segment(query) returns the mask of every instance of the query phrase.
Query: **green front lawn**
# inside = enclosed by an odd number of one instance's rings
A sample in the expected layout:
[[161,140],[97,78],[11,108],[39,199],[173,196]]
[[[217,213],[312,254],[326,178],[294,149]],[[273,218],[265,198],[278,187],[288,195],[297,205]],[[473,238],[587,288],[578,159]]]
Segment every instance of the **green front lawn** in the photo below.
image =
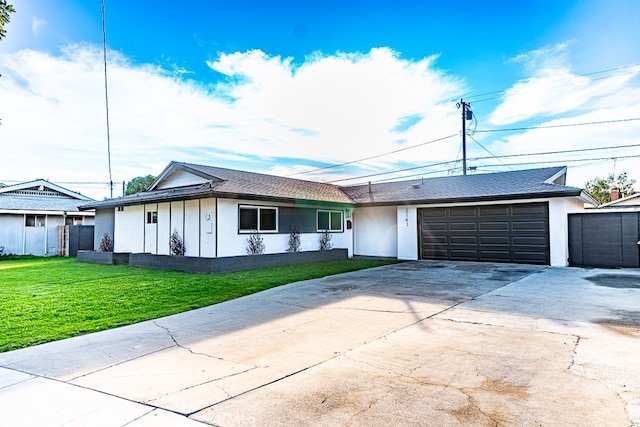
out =
[[394,261],[363,259],[320,262],[300,265],[269,268],[239,272],[205,275],[130,267],[125,265],[113,266],[77,262],[75,258],[34,258],[0,262],[0,352],[7,351],[156,318],[214,304],[292,282],[385,265]]

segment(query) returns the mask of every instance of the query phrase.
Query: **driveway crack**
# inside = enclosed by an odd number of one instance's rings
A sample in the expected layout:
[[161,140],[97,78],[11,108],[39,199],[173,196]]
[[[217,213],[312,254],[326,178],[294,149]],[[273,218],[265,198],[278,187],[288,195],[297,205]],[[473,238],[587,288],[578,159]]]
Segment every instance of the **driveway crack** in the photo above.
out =
[[169,328],[161,325],[156,321],[154,321],[153,324],[160,328],[164,330],[178,348],[186,350],[190,353],[194,355],[203,356],[222,361],[225,359],[220,357],[211,355],[207,353],[198,352],[194,351],[189,347],[184,346],[180,344],[172,334]]
[[574,347],[572,353],[571,362],[567,369],[571,371],[573,367],[574,367],[576,363],[577,351],[579,345],[582,338],[583,337],[577,336],[575,336],[575,342]]

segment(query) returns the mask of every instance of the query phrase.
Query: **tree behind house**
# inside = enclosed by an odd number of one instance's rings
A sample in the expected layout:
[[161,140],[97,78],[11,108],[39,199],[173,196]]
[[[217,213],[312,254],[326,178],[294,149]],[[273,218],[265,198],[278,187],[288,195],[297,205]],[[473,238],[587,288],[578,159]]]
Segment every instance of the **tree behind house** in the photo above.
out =
[[155,181],[156,177],[152,175],[148,175],[146,176],[142,176],[136,177],[127,183],[124,195],[130,195],[146,191],[151,185]]
[[605,178],[597,177],[594,179],[585,183],[585,190],[595,199],[601,204],[611,202],[611,189],[618,189],[621,198],[637,193],[634,188],[636,180],[628,178],[626,171],[616,176],[614,174],[610,174]]

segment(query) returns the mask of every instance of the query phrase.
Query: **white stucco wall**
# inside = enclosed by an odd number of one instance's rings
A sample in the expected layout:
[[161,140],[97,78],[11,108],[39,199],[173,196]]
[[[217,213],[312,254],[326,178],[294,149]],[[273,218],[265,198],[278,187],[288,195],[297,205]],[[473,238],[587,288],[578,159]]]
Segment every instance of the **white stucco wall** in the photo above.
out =
[[[189,246],[193,246],[197,245],[196,248],[200,245],[196,242],[192,243],[185,240],[185,235],[184,231],[185,225],[185,201],[178,201],[176,202],[170,202],[170,220],[169,243],[170,246],[170,242],[171,236],[177,229],[178,235],[182,238],[186,248],[188,242]],[[172,254],[169,246],[169,253]]]
[[[14,213],[4,213],[0,214],[0,246],[4,247],[4,253],[8,253],[20,255],[29,254],[40,256],[54,256],[58,255],[58,226],[64,225],[65,218],[63,212],[49,213],[46,211],[18,211]],[[25,227],[25,215],[36,215],[44,217],[44,227]],[[93,224],[93,212],[85,216],[87,221]]]
[[115,221],[115,208],[110,208],[108,209],[100,209],[95,212],[94,241],[94,250],[99,251],[100,243],[105,233],[109,235],[112,240],[114,239]]
[[145,222],[144,213],[144,206],[141,205],[137,206],[125,206],[121,212],[116,209],[114,227],[114,252],[123,252],[140,253],[144,251],[144,226]]
[[189,200],[184,202],[183,206],[184,212],[183,216],[184,222],[184,230],[182,234],[185,244],[185,256],[193,256],[197,257],[200,256],[200,205],[199,200]]
[[204,178],[198,176],[181,170],[175,170],[172,174],[164,179],[155,189],[161,189],[181,187],[199,184],[209,181]]
[[567,266],[569,258],[568,229],[568,215],[571,213],[585,212],[584,203],[576,199],[560,198],[549,199],[549,223],[550,245],[550,262],[552,266]]
[[394,205],[387,207],[372,207],[356,208],[353,213],[353,224],[354,254],[364,256],[393,257],[397,257],[398,249],[397,209]]
[[25,219],[23,214],[16,215],[10,214],[0,214],[0,246],[4,246],[4,253],[19,254],[23,254],[24,228]]
[[158,203],[158,212],[157,235],[157,254],[166,255],[170,255],[170,248],[169,244],[171,231],[171,216],[170,203]]
[[[152,204],[141,206],[126,206],[122,212],[115,209],[114,226],[114,250],[118,252],[147,253],[168,255],[170,251],[169,241],[173,230],[177,230],[183,240],[187,256],[216,257],[247,255],[246,251],[248,234],[238,232],[238,205],[256,205],[272,207],[291,207],[295,205],[278,203],[259,204],[254,201],[229,199],[203,199]],[[288,247],[289,232],[283,233],[261,233],[266,249],[265,253],[284,253]],[[352,230],[346,230],[346,221],[350,216],[345,212],[344,219],[344,232],[331,232],[333,248],[348,248],[349,256],[353,256],[352,239]],[[320,233],[301,233],[301,251],[318,250]],[[158,211],[157,224],[146,224],[146,211]],[[304,206],[308,208],[326,209],[326,207]],[[386,218],[387,223],[392,226],[390,219]]]
[[46,220],[47,235],[46,236],[46,256],[54,256],[58,255],[58,226],[64,225],[64,216],[52,215],[47,215]]
[[[218,199],[218,220],[217,224],[218,246],[218,257],[247,255],[246,248],[249,234],[238,232],[238,205],[249,205],[275,207],[294,206],[282,203],[262,203],[246,200]],[[288,231],[284,233],[261,233],[265,246],[265,253],[284,253],[288,247],[289,236]],[[352,230],[346,230],[346,218],[343,216],[344,226],[344,232],[331,233],[333,248],[348,248],[349,257],[353,255],[352,236]],[[318,250],[320,233],[301,233],[301,251]]]
[[216,199],[202,199],[200,202],[200,212],[199,216],[201,221],[200,234],[200,256],[205,257],[216,257],[216,230],[217,214]]

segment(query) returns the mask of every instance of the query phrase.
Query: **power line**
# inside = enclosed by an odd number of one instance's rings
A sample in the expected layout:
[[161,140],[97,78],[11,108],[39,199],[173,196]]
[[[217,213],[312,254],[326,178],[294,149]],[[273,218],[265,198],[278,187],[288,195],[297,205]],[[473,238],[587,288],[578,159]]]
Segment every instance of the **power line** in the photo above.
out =
[[[582,159],[566,159],[558,160],[552,163],[566,163],[585,162],[589,162],[602,161],[616,159],[623,159],[640,158],[640,154],[635,155],[631,155],[611,157],[584,158]],[[511,166],[535,165],[538,164],[548,164],[552,162],[546,161],[533,161],[529,162],[508,163]],[[503,163],[504,164],[484,165],[486,167],[495,167],[507,165]]]
[[[502,158],[518,157],[529,156],[550,155],[555,154],[563,154],[570,153],[591,151],[606,150],[618,149],[623,148],[633,148],[640,147],[640,144],[629,144],[627,145],[622,145],[607,147],[594,147],[590,148],[578,149],[563,150],[532,153],[513,154],[497,156],[497,157]],[[486,158],[476,158],[471,160],[487,159]]]
[[[543,152],[531,153],[513,154],[497,156],[493,155],[490,157],[477,157],[468,159],[474,161],[491,159],[510,158],[519,157],[538,156],[573,153],[615,149],[640,147],[640,144],[630,144],[628,145],[621,145],[609,147],[599,147],[580,149],[563,150]],[[329,183],[333,183],[361,179],[391,174],[442,165],[452,163],[457,163],[458,159],[453,161],[447,161],[418,166],[371,174],[356,177],[339,179],[339,180],[328,181]],[[614,156],[620,158],[624,158],[620,156]],[[612,158],[613,156],[610,156],[606,158]]]
[[411,146],[406,147],[391,151],[360,159],[338,164],[312,169],[307,171],[303,171],[288,175],[285,177],[289,177],[296,176],[302,174],[317,172],[317,171],[329,169],[348,165],[389,155],[426,145],[441,141],[457,136],[457,134],[453,134],[444,137]]
[[[509,89],[501,89],[493,91],[477,94],[470,94],[465,96],[472,99],[472,100],[468,102],[472,103],[483,102],[491,100],[499,99],[499,97],[495,97],[487,99],[474,99],[475,98],[479,98],[490,95],[494,95],[504,93]],[[582,77],[586,77],[594,75],[607,73],[620,70],[638,67],[640,64],[633,64],[629,65],[587,73],[579,74],[575,76]],[[572,85],[572,83],[565,83],[567,84],[557,85],[550,88],[554,88]],[[627,72],[619,75],[631,74],[634,72]],[[592,79],[595,80],[599,80],[607,77],[602,77],[604,78]],[[453,99],[452,102],[457,101],[457,99]]]
[[385,175],[413,170],[430,167],[442,165],[452,163],[457,163],[458,161],[457,159],[453,161],[448,161],[413,167],[395,170],[393,171],[381,172],[373,174],[365,175],[357,177],[339,179],[337,180],[327,181],[327,183],[334,183],[353,180],[366,178]]
[[612,120],[598,121],[565,124],[555,125],[544,125],[527,127],[511,128],[498,129],[478,130],[474,131],[477,133],[503,132],[512,131],[556,128],[571,127],[592,125],[613,123],[624,122],[636,121],[640,120],[640,116],[635,118],[619,119]]
[[[285,176],[290,177],[345,166],[356,163],[377,158],[418,147],[450,138],[456,135],[449,135],[449,136],[408,147],[403,148],[369,157],[332,165],[312,169],[298,172]],[[640,120],[640,118],[631,118],[627,119],[623,119],[603,121],[597,121],[581,123],[557,125],[544,125],[527,127],[483,130],[478,130],[474,132],[486,133],[493,132],[502,132],[539,129],[569,127],[612,123],[634,121]],[[581,74],[577,76],[588,76],[632,68],[640,66],[640,64],[632,64],[624,66]],[[479,97],[504,93],[507,89],[493,91],[483,93],[476,95],[468,95],[471,97]],[[472,101],[468,104],[487,101],[500,98],[497,97],[487,99]],[[451,101],[457,101],[456,98]]]
[[[475,130],[474,133],[480,133],[503,132],[525,130],[545,129],[582,126],[626,122],[636,121],[640,120],[640,116],[635,118],[617,119],[613,120],[585,122],[579,123],[572,123],[557,125],[545,125],[525,127],[497,129],[479,130]],[[347,162],[299,172],[292,174],[286,176],[289,177],[335,168],[381,157],[403,151],[448,139],[458,135],[457,134],[453,134],[444,137],[392,151],[360,159]],[[332,183],[337,181],[328,181]]]
[[[602,163],[604,161],[608,161],[612,160],[612,157],[601,157],[599,158],[575,159],[569,159],[559,160],[552,163],[565,163],[588,162],[592,162],[585,165],[579,165],[573,167],[580,167],[587,166],[590,164]],[[389,178],[372,181],[370,183],[392,182],[400,180],[405,180],[426,175],[430,175],[443,172],[440,170],[435,171],[430,171],[418,174],[405,175],[400,177]],[[529,162],[509,163],[508,166],[518,166],[542,164],[549,164],[549,161],[540,161],[536,162]],[[640,158],[640,155],[631,155],[627,156],[618,156],[617,159],[623,159]],[[483,166],[483,168],[496,167],[502,167],[507,164],[488,164]],[[442,164],[447,163],[457,163],[459,160],[440,163]],[[454,170],[458,168],[450,168],[448,173]],[[478,158],[478,160],[483,159],[487,159],[487,157],[483,158]],[[423,167],[429,167],[428,165]]]
[[498,160],[510,169],[512,169],[511,167],[507,165],[503,162],[497,157],[489,150],[472,136],[470,135],[468,136],[478,145],[495,159]]

